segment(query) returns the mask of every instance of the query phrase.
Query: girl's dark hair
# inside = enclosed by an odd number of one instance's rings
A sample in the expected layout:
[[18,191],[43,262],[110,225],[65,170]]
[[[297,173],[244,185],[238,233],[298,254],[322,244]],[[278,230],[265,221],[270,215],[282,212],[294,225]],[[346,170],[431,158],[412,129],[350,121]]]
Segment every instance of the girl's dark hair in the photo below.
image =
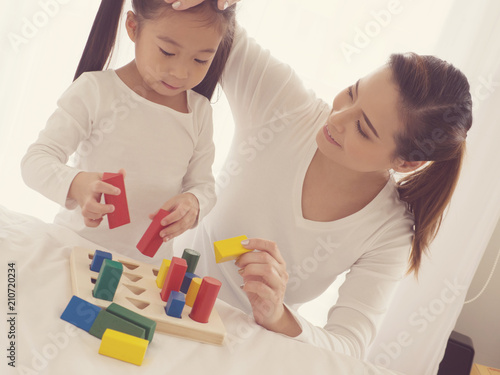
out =
[[[74,77],[74,81],[83,73],[89,71],[98,71],[102,70],[111,57],[124,4],[124,0],[102,0],[90,32],[88,40]],[[202,16],[202,21],[219,29],[222,33],[223,37],[208,71],[203,80],[193,90],[206,97],[210,100],[223,72],[233,41],[235,25],[235,6],[228,7],[224,12],[218,9],[216,0],[207,0],[192,8],[182,11],[184,13],[195,13]],[[139,20],[151,19],[167,12],[177,12],[163,0],[132,0],[132,6]]]
[[399,115],[404,124],[404,130],[396,136],[396,150],[394,156],[407,161],[429,161],[426,165],[415,172],[407,175],[398,181],[398,190],[402,201],[406,202],[415,219],[415,230],[410,257],[409,273],[413,271],[417,276],[422,255],[439,230],[445,210],[449,203],[458,180],[465,151],[465,140],[472,123],[472,103],[469,84],[465,75],[452,65],[433,56],[423,56],[412,53],[391,55],[389,62],[393,77],[399,89],[400,99]]

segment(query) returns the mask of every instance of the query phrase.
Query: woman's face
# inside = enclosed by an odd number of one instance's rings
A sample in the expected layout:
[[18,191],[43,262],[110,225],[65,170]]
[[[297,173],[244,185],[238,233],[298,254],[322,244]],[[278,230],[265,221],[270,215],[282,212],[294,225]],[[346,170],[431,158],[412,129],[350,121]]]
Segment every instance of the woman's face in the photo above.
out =
[[345,168],[358,172],[385,172],[389,169],[397,167],[399,161],[392,159],[396,148],[395,135],[402,130],[403,124],[398,115],[399,95],[397,85],[393,82],[391,70],[387,65],[358,80],[358,81],[350,87],[337,95],[333,102],[332,110],[325,125],[318,133],[316,139],[319,151],[327,158]]

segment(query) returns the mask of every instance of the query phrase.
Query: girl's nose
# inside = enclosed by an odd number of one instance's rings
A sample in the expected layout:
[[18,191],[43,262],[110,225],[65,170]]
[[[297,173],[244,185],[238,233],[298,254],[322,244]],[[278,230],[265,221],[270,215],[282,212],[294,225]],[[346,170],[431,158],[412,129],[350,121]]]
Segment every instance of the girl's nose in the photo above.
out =
[[186,79],[188,76],[188,70],[186,66],[186,64],[181,61],[177,61],[170,66],[168,71],[170,75],[180,80]]

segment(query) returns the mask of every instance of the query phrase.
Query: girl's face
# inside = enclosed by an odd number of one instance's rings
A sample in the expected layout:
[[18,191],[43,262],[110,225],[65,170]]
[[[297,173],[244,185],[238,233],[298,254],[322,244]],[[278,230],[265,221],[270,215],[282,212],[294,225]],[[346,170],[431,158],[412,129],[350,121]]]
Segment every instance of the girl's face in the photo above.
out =
[[135,63],[145,85],[159,95],[171,97],[194,87],[202,81],[206,74],[214,57],[222,37],[221,33],[214,27],[205,25],[195,14],[179,12],[174,14],[170,13],[151,19],[144,20],[139,26],[136,15],[132,12],[128,12],[126,24],[129,35],[135,43]]
[[359,80],[350,87],[337,95],[333,102],[332,110],[325,125],[318,133],[316,139],[319,151],[330,160],[350,170],[358,172],[385,172],[391,168],[397,170],[404,162],[398,159],[394,160],[393,156],[396,148],[395,135],[402,129],[403,125],[397,114],[399,96],[397,87],[392,78],[390,67],[384,66]]

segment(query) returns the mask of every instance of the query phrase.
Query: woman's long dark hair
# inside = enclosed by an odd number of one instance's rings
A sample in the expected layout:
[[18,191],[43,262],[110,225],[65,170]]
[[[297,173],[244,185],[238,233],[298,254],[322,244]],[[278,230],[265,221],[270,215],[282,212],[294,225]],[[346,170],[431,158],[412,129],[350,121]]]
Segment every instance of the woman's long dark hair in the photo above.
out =
[[[124,0],[102,0],[92,27],[83,53],[74,77],[74,81],[83,73],[89,71],[99,71],[103,69],[111,57],[116,39],[121,14],[123,10]],[[206,97],[210,100],[221,77],[231,48],[234,35],[235,23],[235,7],[231,6],[222,12],[218,9],[216,0],[207,0],[192,8],[181,12],[186,13],[195,13],[203,16],[206,23],[213,25],[221,30],[223,37],[208,71],[203,80],[193,90]],[[151,19],[167,11],[174,14],[175,10],[163,0],[132,0],[132,6],[139,19]]]
[[394,79],[398,87],[401,100],[399,114],[404,123],[404,130],[396,138],[396,156],[408,161],[429,161],[424,167],[398,180],[398,189],[401,200],[406,202],[415,219],[415,231],[410,258],[409,272],[418,273],[422,255],[436,235],[441,223],[446,208],[450,201],[459,177],[465,150],[465,140],[472,123],[472,103],[469,84],[465,75],[452,65],[433,56],[423,56],[412,53],[391,55],[389,62]]

